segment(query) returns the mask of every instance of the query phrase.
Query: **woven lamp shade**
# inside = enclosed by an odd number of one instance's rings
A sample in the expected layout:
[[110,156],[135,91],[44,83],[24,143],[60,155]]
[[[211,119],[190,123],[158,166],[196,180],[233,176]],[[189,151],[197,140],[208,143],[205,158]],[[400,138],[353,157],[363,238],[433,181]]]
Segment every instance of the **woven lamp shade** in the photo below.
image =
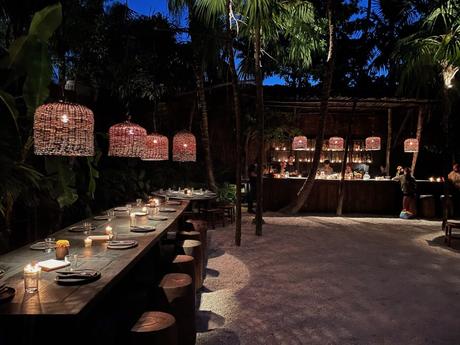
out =
[[404,152],[411,153],[418,152],[419,148],[419,143],[418,139],[414,138],[409,138],[404,141]]
[[142,127],[136,124],[126,121],[126,122],[113,125],[109,130],[109,149],[108,156],[125,157],[140,157],[143,151],[147,134],[146,130]]
[[51,103],[40,106],[36,109],[34,119],[34,151],[36,155],[75,156],[94,156],[94,116],[91,110],[81,105],[64,102],[58,102],[56,103]]
[[185,131],[181,131],[174,136],[173,141],[173,161],[184,162],[196,162],[196,141],[195,137],[192,133]]
[[376,151],[381,149],[381,138],[379,137],[367,137],[365,141],[365,150],[370,151]]
[[308,149],[308,141],[307,137],[303,136],[297,136],[293,138],[292,146],[292,150],[299,151],[307,151]]
[[344,149],[344,139],[341,137],[331,137],[329,140],[329,149],[335,151],[340,151]]
[[169,145],[167,137],[156,133],[154,133],[146,136],[144,149],[141,155],[141,159],[147,161],[159,161],[168,160],[168,149]]

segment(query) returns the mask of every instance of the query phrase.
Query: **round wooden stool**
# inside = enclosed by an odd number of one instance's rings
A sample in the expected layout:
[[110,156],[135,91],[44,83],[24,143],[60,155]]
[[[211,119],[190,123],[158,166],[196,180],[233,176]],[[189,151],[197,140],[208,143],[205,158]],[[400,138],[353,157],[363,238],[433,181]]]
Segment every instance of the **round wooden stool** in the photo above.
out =
[[194,230],[200,232],[201,236],[200,240],[202,244],[202,248],[204,261],[206,264],[207,260],[207,255],[208,255],[207,251],[208,243],[207,237],[208,225],[207,221],[203,220],[195,220],[191,219],[186,222],[192,225]]
[[194,345],[196,338],[195,313],[195,295],[192,283],[192,279],[189,275],[181,273],[171,273],[164,276],[159,285],[160,288],[163,292],[168,305],[168,311],[175,317],[178,331],[178,345]]
[[172,263],[171,268],[172,273],[183,273],[188,275],[193,278],[192,279],[193,283],[192,285],[195,291],[196,289],[196,282],[195,261],[193,257],[194,256],[184,255],[177,255],[174,259]]
[[436,215],[436,210],[435,197],[432,195],[420,195],[419,199],[420,205],[420,213],[421,217],[426,218],[434,218]]
[[201,236],[200,232],[196,231],[180,231],[177,235],[177,237],[176,237],[178,241],[193,240],[201,241]]
[[145,312],[136,323],[131,330],[131,343],[134,345],[152,345],[156,344],[161,345],[178,345],[176,320],[173,315],[167,313],[156,311],[152,311],[150,312]]
[[197,291],[202,287],[203,283],[203,279],[204,265],[202,245],[200,241],[194,240],[185,240],[179,245],[182,249],[184,254],[194,257],[195,269],[195,275],[196,279],[195,282],[195,286]]

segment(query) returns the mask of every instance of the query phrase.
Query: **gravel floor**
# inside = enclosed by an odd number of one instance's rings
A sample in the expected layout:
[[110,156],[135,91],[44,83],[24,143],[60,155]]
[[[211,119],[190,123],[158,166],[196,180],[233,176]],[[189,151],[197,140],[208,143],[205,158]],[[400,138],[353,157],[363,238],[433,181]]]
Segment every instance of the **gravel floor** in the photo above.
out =
[[452,250],[444,246],[439,222],[382,218],[296,217],[281,217],[269,213],[265,217],[264,236],[254,237],[254,227],[246,214],[243,223],[243,244],[239,249],[233,245],[234,226],[209,231],[210,247],[207,276],[204,290],[200,298],[200,310],[198,314],[198,345],[275,344],[399,345],[418,344],[460,344],[460,242]]

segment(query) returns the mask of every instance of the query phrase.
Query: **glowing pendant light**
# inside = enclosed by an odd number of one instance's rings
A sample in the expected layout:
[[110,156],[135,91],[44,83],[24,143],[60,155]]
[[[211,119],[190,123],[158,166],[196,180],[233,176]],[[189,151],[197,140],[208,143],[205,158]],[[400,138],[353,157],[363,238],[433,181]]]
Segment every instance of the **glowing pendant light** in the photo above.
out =
[[147,133],[144,128],[127,120],[126,122],[113,125],[109,130],[109,156],[126,157],[140,157],[144,149]]
[[151,134],[146,136],[144,149],[141,155],[141,159],[147,161],[157,161],[168,160],[169,152],[168,153],[169,143],[167,137],[156,133]]
[[404,152],[409,153],[411,153],[418,152],[419,148],[419,143],[418,139],[414,138],[409,138],[404,141]]
[[191,133],[187,131],[182,131],[178,133],[173,137],[173,161],[184,162],[196,162],[196,141],[195,136]]
[[292,146],[292,150],[299,151],[307,151],[308,149],[308,141],[307,137],[303,136],[297,136],[293,138]]
[[94,117],[92,111],[86,107],[78,104],[63,102],[57,102],[39,106],[35,111],[34,122],[34,151],[36,155],[75,156],[94,156]]
[[341,137],[331,137],[329,140],[329,149],[333,151],[340,151],[344,149],[344,139]]
[[376,151],[381,149],[381,139],[380,137],[376,137],[372,136],[374,137],[369,137],[365,139],[365,150],[370,151]]

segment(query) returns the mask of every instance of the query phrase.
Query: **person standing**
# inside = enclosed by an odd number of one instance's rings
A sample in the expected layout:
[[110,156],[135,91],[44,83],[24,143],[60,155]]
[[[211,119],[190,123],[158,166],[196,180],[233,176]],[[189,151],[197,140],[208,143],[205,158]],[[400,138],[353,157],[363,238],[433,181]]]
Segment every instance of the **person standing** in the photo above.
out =
[[411,218],[415,217],[416,213],[416,179],[412,176],[410,167],[403,168],[403,174],[397,176],[392,179],[400,183],[400,184],[403,195],[403,201],[402,210],[400,216],[402,218]]
[[248,172],[249,176],[249,182],[248,203],[248,213],[255,213],[254,208],[254,201],[256,197],[257,187],[257,163],[254,163],[249,166]]
[[453,196],[454,212],[456,216],[460,215],[460,166],[458,163],[454,163],[452,171],[448,174],[448,180],[451,187],[452,194]]

